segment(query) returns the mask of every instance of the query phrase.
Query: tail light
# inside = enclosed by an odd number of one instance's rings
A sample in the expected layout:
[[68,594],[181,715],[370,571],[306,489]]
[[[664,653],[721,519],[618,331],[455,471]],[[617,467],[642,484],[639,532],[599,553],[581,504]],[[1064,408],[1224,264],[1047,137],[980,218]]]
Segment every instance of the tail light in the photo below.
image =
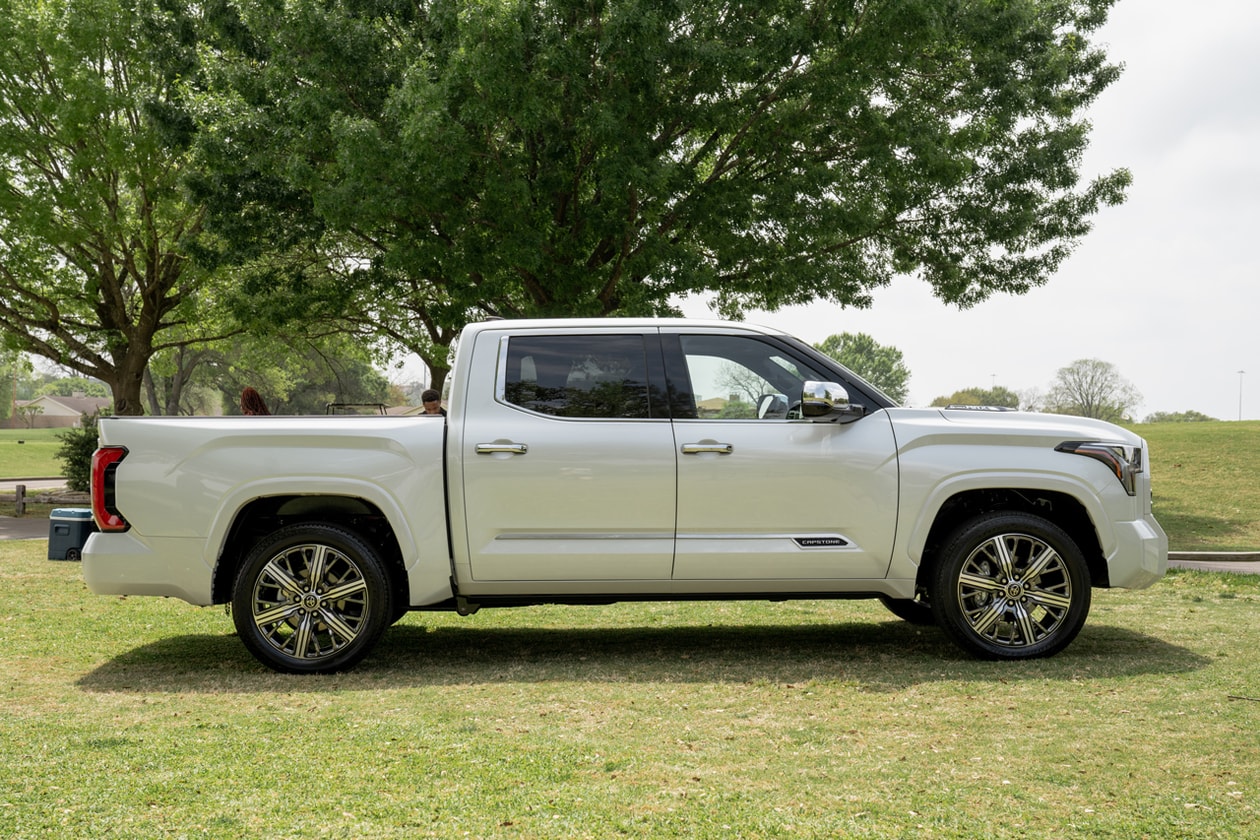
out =
[[127,455],[127,448],[119,446],[105,446],[96,450],[92,456],[91,473],[91,503],[94,519],[99,530],[105,532],[115,532],[126,531],[130,526],[116,508],[115,495],[115,485],[116,471],[119,464]]

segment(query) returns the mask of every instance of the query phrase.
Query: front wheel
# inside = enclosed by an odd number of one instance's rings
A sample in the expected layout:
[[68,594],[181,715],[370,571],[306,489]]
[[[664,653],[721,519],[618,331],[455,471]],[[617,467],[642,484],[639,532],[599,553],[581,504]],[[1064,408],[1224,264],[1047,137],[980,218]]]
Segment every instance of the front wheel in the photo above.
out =
[[1089,610],[1091,596],[1089,571],[1081,550],[1067,533],[1045,518],[1023,513],[997,513],[980,516],[962,525],[945,543],[930,582],[930,603],[941,627],[958,645],[977,656],[989,659],[1021,659],[1049,656],[1063,650],[1082,629]]
[[234,586],[232,604],[234,623],[245,646],[262,663],[278,671],[292,673],[325,673],[348,669],[359,662],[371,649],[389,624],[393,613],[386,569],[379,552],[356,533],[332,524],[300,524],[278,529],[253,547],[243,563]]

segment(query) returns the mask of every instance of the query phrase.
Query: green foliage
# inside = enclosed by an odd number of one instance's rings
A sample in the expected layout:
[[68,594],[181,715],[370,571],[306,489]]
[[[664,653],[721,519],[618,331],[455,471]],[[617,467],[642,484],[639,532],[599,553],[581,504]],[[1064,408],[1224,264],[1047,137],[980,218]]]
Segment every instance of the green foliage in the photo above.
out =
[[186,163],[187,119],[181,133],[182,81],[194,73],[196,46],[188,10],[154,0],[4,0],[0,21],[0,329],[16,347],[109,384],[119,414],[140,414],[140,381],[150,355],[164,343],[200,340],[199,327],[214,323],[201,315],[197,291],[208,279],[188,261],[187,243],[200,229],[203,210],[186,202],[180,183]]
[[1214,421],[1218,419],[1193,410],[1181,412],[1157,412],[1147,416],[1143,423],[1174,423]]
[[736,399],[738,400],[728,400],[716,416],[722,419],[755,419],[757,415],[757,406],[751,403]]
[[[18,350],[8,349],[0,344],[0,420],[7,420],[10,416],[16,399],[28,399],[30,395],[30,384],[33,367],[27,357]],[[5,335],[0,331],[0,341],[5,340]]]
[[901,351],[895,347],[882,345],[864,333],[843,333],[830,336],[822,342],[816,345],[817,349],[835,359],[877,387],[896,402],[903,403],[908,397],[910,372],[904,361]]
[[343,333],[320,337],[298,338],[280,335],[270,338],[251,336],[228,344],[229,354],[220,354],[206,362],[205,376],[216,383],[229,414],[240,414],[240,393],[247,386],[257,389],[273,414],[324,414],[329,403],[392,403],[389,382],[372,366],[372,349]]
[[90,397],[110,397],[110,390],[101,381],[82,377],[59,377],[48,380],[38,387],[36,393],[40,395],[65,396],[67,397],[79,394]]
[[1095,359],[1083,359],[1059,369],[1055,381],[1045,399],[1045,410],[1049,412],[1094,418],[1114,422],[1124,421],[1132,407],[1141,402],[1141,394],[1125,379],[1111,363]]
[[66,479],[67,489],[84,493],[90,490],[91,466],[92,456],[99,444],[98,415],[84,415],[81,426],[72,428],[60,434],[61,445],[56,454],[62,464],[61,475]]
[[949,396],[938,397],[931,402],[931,406],[965,405],[978,406],[991,406],[1015,408],[1020,408],[1020,398],[1018,394],[1002,386],[997,386],[989,389],[979,388],[971,388],[958,391]]
[[712,293],[724,314],[824,299],[861,307],[896,274],[918,274],[947,302],[967,307],[997,292],[1018,293],[1045,282],[1088,228],[1099,206],[1121,202],[1129,173],[1120,170],[1080,185],[1078,166],[1089,135],[1085,109],[1119,74],[1089,37],[1103,24],[1112,0],[1032,0],[996,5],[986,0],[903,0],[868,3],[767,2],[514,0],[482,3],[441,0],[428,4],[245,0],[206,9],[217,36],[197,112],[202,169],[189,184],[209,208],[224,260],[254,259],[247,291],[253,306],[280,316],[347,310],[427,358],[439,385],[454,332],[478,312],[512,315],[668,314],[679,297]]
[[20,424],[29,429],[33,428],[35,418],[39,415],[43,414],[44,410],[43,406],[37,405],[16,405],[15,403],[13,410],[14,415]]

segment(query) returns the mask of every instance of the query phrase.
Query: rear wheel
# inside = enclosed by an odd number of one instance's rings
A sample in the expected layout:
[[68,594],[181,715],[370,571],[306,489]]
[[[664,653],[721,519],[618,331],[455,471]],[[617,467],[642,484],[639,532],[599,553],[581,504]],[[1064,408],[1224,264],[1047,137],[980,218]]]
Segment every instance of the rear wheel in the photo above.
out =
[[1091,596],[1089,571],[1081,550],[1067,533],[1047,519],[1024,513],[985,514],[962,525],[945,543],[930,583],[930,601],[939,624],[958,645],[984,659],[1018,659],[1050,656],[1064,649],[1082,629],[1089,610]]
[[332,524],[300,524],[278,529],[253,547],[237,575],[232,600],[234,623],[244,644],[257,659],[275,670],[292,673],[324,673],[348,669],[365,657],[392,620],[393,605],[384,562],[379,552],[356,533]]

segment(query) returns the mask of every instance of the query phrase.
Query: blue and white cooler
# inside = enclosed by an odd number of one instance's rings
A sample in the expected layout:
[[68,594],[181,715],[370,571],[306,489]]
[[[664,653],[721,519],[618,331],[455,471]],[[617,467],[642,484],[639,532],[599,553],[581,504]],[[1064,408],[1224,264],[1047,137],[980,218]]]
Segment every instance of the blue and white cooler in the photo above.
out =
[[50,515],[50,525],[48,547],[48,560],[81,561],[82,550],[90,534],[96,530],[91,510],[86,508],[55,508]]

